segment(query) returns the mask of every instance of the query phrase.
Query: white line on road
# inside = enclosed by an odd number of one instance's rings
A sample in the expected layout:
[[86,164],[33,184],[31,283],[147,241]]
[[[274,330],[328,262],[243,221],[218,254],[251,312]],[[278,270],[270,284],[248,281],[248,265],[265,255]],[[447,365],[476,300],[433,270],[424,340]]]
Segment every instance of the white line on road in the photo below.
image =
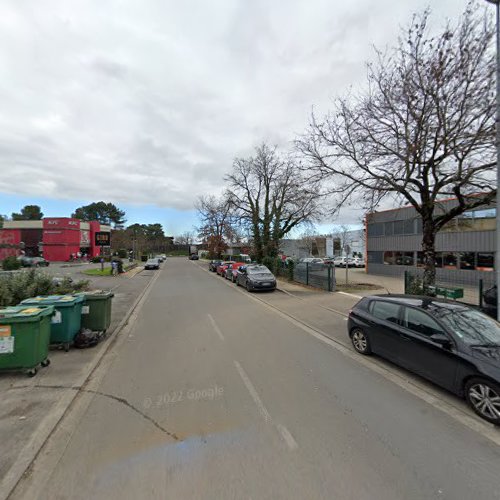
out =
[[215,321],[211,314],[208,314],[208,317],[213,327],[213,328],[216,332],[221,340],[223,341],[225,340],[224,336]]
[[286,427],[280,424],[276,424],[278,430],[282,436],[284,440],[290,449],[290,450],[294,450],[298,448],[298,444],[297,443],[291,434]]
[[337,293],[348,296],[353,297],[360,299],[363,298],[362,296],[350,293],[339,291],[337,292],[335,293]]
[[271,422],[271,417],[268,411],[265,407],[256,390],[252,383],[243,369],[237,361],[233,361],[243,381],[259,410],[261,414],[266,422]]
[[242,379],[264,420],[268,423],[273,423],[284,440],[289,449],[292,451],[298,448],[298,444],[286,427],[281,424],[274,423],[270,414],[264,405],[257,392],[257,391],[244,370],[238,362],[234,360],[234,363]]

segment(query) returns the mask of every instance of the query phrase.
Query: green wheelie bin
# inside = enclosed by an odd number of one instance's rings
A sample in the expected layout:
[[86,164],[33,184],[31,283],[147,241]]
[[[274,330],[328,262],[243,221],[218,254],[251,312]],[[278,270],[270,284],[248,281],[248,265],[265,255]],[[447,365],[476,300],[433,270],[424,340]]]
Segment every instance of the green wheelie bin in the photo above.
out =
[[83,297],[82,316],[81,326],[90,330],[105,333],[110,326],[111,320],[112,299],[114,295],[111,291],[99,290],[92,290],[94,291],[82,292],[74,295]]
[[37,372],[38,364],[44,367],[49,365],[48,353],[49,347],[51,318],[54,313],[54,306],[16,306],[14,307],[0,308],[0,371],[9,370],[25,370],[29,376],[34,376]]
[[69,351],[69,348],[78,332],[81,330],[81,310],[83,301],[83,297],[70,295],[53,295],[51,296],[44,296],[26,299],[20,303],[23,305],[30,305],[34,306],[43,305],[50,305],[54,306],[55,312],[51,320],[51,328],[50,343],[64,346],[65,351]]

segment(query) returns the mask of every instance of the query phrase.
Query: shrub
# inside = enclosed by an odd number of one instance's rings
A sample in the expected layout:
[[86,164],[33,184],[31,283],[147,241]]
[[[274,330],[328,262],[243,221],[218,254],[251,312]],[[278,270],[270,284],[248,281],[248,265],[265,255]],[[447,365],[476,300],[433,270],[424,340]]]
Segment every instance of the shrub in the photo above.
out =
[[3,260],[2,266],[4,270],[16,270],[20,268],[21,267],[21,263],[17,258],[16,256],[10,256]]
[[118,257],[123,258],[121,259],[127,258],[128,254],[127,250],[122,248],[117,251]]
[[294,280],[294,274],[295,262],[291,259],[290,258],[287,262],[287,272],[289,282]]

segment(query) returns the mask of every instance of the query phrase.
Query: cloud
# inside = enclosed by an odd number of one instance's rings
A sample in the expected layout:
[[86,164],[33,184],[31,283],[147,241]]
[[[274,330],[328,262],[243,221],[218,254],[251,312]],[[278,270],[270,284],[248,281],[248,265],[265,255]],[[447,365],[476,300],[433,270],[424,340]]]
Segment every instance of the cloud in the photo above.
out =
[[[42,4],[33,1],[4,0],[0,6],[0,191],[34,197],[41,196],[64,199],[103,199],[119,203],[147,204],[190,211],[198,195],[219,192],[234,157],[250,154],[254,146],[266,139],[285,148],[305,128],[312,105],[325,111],[331,97],[364,80],[364,62],[372,56],[371,44],[381,46],[395,41],[399,24],[405,24],[414,10],[424,8],[426,1],[396,2],[390,0],[345,2],[326,0],[255,1],[227,0],[184,2],[153,0],[144,3],[131,0],[89,1],[48,0]],[[454,0],[442,1],[436,14],[454,17],[458,11]]]

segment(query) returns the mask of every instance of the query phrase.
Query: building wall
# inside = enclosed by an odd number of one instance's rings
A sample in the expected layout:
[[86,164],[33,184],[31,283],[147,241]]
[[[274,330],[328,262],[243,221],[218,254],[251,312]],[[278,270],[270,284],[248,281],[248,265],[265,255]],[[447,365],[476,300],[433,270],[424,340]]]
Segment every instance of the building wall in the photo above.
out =
[[[478,285],[480,278],[487,284],[493,284],[494,274],[491,264],[484,264],[486,258],[491,260],[491,256],[495,251],[496,237],[494,211],[494,206],[476,208],[473,214],[468,213],[450,222],[445,229],[436,235],[436,250],[439,254],[440,267],[436,270],[438,280],[452,283]],[[412,206],[399,209],[370,214],[366,216],[367,229],[367,273],[394,276],[402,276],[406,270],[415,271],[415,267],[421,267],[421,249],[422,239],[421,222]],[[437,210],[447,210],[457,202],[454,200],[446,200]],[[415,233],[413,234],[391,234],[394,232]],[[468,258],[473,264],[468,268]],[[408,261],[413,265],[404,265]]]

